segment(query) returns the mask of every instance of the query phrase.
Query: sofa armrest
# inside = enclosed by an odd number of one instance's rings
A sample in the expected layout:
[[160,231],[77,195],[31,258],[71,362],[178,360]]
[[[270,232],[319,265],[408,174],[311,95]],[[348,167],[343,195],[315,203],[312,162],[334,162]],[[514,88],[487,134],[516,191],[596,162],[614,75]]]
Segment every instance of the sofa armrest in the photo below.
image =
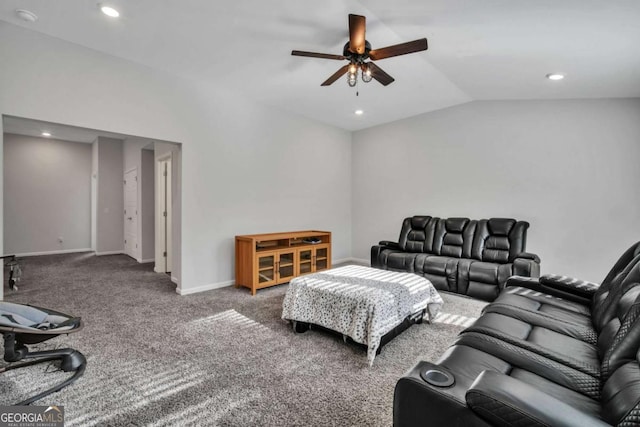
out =
[[526,252],[522,252],[522,253],[517,254],[516,258],[519,258],[532,260],[536,262],[536,263],[540,263],[541,261],[538,255],[536,254]]
[[546,286],[561,290],[585,297],[586,298],[591,299],[599,287],[599,285],[595,283],[566,276],[547,274],[540,277],[540,283]]
[[563,402],[522,381],[494,371],[483,371],[475,380],[465,395],[467,404],[476,414],[492,425],[507,427],[515,425],[540,426],[595,427],[611,426],[604,421]]
[[401,250],[399,244],[395,242],[389,241],[380,241],[378,245],[371,246],[370,257],[370,264],[372,268],[386,269],[386,256],[384,256],[384,252],[388,250],[396,251]]
[[539,277],[540,273],[540,258],[535,254],[524,252],[519,254],[514,258],[513,263],[513,274],[516,275],[528,277]]
[[383,240],[379,242],[379,245],[384,246],[390,249],[393,249],[400,250],[400,247],[398,243],[396,242]]
[[588,306],[591,302],[591,297],[586,297],[582,294],[573,292],[565,288],[558,288],[548,284],[542,283],[541,278],[526,277],[515,275],[508,278],[505,285],[505,288],[516,287],[524,288],[554,296],[560,298],[579,303]]

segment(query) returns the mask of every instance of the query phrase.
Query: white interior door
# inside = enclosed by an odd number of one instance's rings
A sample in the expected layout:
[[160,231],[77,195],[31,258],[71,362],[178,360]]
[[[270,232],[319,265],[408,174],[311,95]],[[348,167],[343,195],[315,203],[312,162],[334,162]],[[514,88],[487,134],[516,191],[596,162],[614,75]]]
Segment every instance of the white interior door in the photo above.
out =
[[165,207],[166,214],[165,216],[166,222],[165,226],[166,234],[166,242],[165,246],[166,258],[165,272],[172,272],[172,206],[172,163],[170,158],[166,162],[166,171],[165,190],[166,188]]
[[172,264],[172,200],[171,157],[157,161],[157,173],[156,177],[157,181],[156,206],[156,245],[155,272],[166,273],[171,272]]
[[138,226],[137,185],[137,170],[134,169],[124,174],[124,243],[125,253],[135,259],[139,259],[138,246],[138,238],[137,234]]

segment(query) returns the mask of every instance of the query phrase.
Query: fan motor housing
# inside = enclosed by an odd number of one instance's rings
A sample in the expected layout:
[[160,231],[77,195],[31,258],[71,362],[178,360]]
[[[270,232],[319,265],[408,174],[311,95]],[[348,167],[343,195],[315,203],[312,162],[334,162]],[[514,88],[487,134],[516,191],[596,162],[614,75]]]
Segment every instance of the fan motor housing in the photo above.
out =
[[365,40],[365,51],[363,54],[359,54],[349,51],[350,44],[349,40],[344,46],[343,51],[343,56],[350,59],[352,63],[353,62],[357,62],[361,63],[365,60],[369,58],[369,53],[371,50],[371,44]]

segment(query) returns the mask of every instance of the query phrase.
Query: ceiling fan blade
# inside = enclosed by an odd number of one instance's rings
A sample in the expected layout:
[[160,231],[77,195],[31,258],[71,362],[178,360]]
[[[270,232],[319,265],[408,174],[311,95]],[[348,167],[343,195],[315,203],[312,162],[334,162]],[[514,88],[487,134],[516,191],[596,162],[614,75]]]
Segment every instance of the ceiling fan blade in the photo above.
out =
[[342,67],[330,77],[325,81],[320,85],[322,86],[328,86],[335,82],[335,81],[347,72],[350,64],[348,64]]
[[378,81],[383,85],[386,86],[395,81],[395,79],[388,74],[375,64],[369,61],[368,65],[371,72],[372,77]]
[[369,57],[373,60],[379,60],[391,57],[422,51],[427,50],[428,46],[426,38],[421,39],[386,47],[379,49],[371,50],[369,53]]
[[366,19],[364,16],[349,14],[349,52],[360,54],[364,54],[365,50],[365,41],[366,23]]
[[338,60],[342,60],[346,59],[343,55],[338,55],[319,53],[294,50],[290,53],[294,56],[312,57],[326,59]]

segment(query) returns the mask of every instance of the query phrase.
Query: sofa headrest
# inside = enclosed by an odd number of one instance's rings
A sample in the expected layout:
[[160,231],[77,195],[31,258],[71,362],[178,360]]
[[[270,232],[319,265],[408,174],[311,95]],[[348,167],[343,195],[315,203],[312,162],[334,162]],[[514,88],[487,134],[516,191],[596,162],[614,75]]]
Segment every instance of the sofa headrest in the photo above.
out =
[[447,232],[451,232],[462,233],[465,227],[469,222],[469,218],[449,218],[445,220],[445,227]]
[[511,230],[516,223],[515,219],[507,218],[492,218],[488,220],[488,227],[491,235],[498,236],[508,236]]
[[426,244],[431,245],[432,235],[428,235],[425,229],[431,220],[431,216],[412,216],[404,219],[398,242],[401,250],[409,252],[423,252]]
[[412,229],[416,229],[423,230],[431,219],[431,216],[413,216],[411,219],[411,227]]

